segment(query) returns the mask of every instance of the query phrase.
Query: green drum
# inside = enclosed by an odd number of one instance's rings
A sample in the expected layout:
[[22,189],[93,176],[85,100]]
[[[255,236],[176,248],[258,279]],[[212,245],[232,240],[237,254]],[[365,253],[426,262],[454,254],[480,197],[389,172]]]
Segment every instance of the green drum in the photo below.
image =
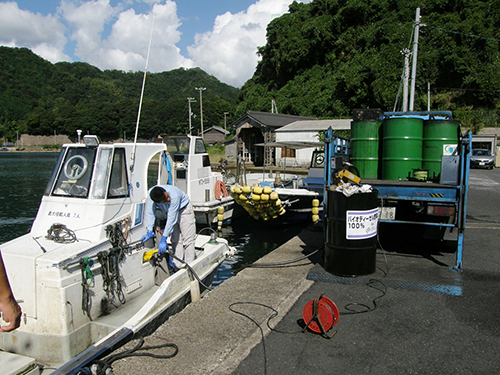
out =
[[379,152],[379,132],[382,122],[380,121],[351,121],[351,162],[356,166],[359,171],[361,178],[374,179],[378,178]]
[[391,180],[396,180],[405,179],[410,175],[414,169],[422,169],[422,163],[423,127],[423,120],[419,118],[402,117],[400,118],[393,118],[385,119],[382,126],[383,130],[382,175],[382,179]]
[[455,149],[458,144],[458,141],[460,125],[458,121],[450,120],[429,120],[424,122],[423,127],[423,141],[422,168],[429,171],[429,178],[434,179],[438,177],[441,171],[441,158],[445,153],[445,147],[448,154],[450,149]]

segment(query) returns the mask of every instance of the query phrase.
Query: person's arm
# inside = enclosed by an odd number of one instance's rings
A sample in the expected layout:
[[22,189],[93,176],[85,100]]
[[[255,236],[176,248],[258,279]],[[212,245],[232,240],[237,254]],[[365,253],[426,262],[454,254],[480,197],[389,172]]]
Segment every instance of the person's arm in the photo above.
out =
[[14,330],[20,326],[21,318],[21,309],[14,297],[9,283],[3,262],[0,252],[0,311],[2,314],[3,320],[9,324],[4,326],[0,326],[0,331],[7,332]]
[[154,203],[150,197],[148,192],[148,197],[146,203],[146,210],[145,214],[146,218],[145,223],[147,231],[153,231],[155,220]]

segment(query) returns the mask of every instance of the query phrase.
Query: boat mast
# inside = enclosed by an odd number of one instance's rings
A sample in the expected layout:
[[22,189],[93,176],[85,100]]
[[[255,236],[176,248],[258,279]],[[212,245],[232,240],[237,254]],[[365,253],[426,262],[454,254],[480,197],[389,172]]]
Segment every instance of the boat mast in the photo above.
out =
[[133,170],[135,163],[135,156],[137,144],[138,131],[141,111],[143,99],[145,84],[150,53],[152,37],[154,28],[154,20],[155,16],[153,7],[152,18],[152,24],[151,28],[149,41],[148,46],[146,61],[144,73],[142,85],[139,105],[137,118],[136,125],[134,140],[134,148],[131,156],[132,158],[132,163],[130,168],[133,172]]
[[412,57],[412,70],[410,94],[409,111],[413,111],[414,109],[415,86],[416,76],[417,59],[418,49],[419,34],[420,20],[420,9],[419,6],[416,11],[414,30],[413,56]]

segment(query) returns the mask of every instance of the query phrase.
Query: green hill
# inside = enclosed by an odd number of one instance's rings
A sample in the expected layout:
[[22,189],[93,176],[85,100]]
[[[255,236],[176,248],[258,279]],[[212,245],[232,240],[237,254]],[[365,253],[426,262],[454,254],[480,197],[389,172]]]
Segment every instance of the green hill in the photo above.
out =
[[[385,111],[399,110],[402,99],[399,95],[404,62],[403,49],[412,48],[412,33],[416,8],[421,8],[421,20],[414,110],[427,111],[427,97],[430,92],[432,110],[451,110],[463,124],[477,130],[483,126],[495,126],[499,123],[500,94],[500,2],[473,0],[464,1],[444,0],[315,0],[307,4],[292,2],[287,13],[271,22],[267,29],[267,43],[258,50],[261,59],[252,78],[239,90],[224,84],[199,69],[181,69],[148,75],[141,118],[140,138],[150,138],[160,133],[178,134],[188,132],[188,97],[193,97],[192,112],[199,114],[199,93],[194,87],[208,87],[203,93],[204,128],[223,124],[225,112],[229,112],[228,123],[250,110],[269,111],[273,99],[280,113],[325,118],[349,118],[355,108],[380,108]],[[130,138],[135,130],[143,72],[127,73],[119,71],[102,71],[86,63],[65,63],[51,64],[27,50],[0,47],[0,136],[14,138],[16,132],[51,135],[55,132],[74,136],[76,129],[99,135],[103,140],[120,138],[125,134]],[[198,116],[192,123],[199,129]]]
[[[104,71],[85,63],[63,63],[52,64],[24,48],[0,47],[0,136],[14,139],[17,132],[38,135],[66,134],[74,137],[77,129],[100,136],[104,140],[116,139],[126,134],[130,139],[134,133],[144,72],[128,73],[120,71]],[[229,112],[240,90],[222,83],[198,68],[193,69],[180,69],[159,73],[148,73],[146,81],[139,133],[140,138],[151,138],[160,133],[185,134],[188,128],[188,97],[194,97],[196,102],[192,104],[192,113],[199,114],[199,92],[194,89],[198,86],[206,87],[203,96],[204,128],[223,125],[224,112]],[[193,125],[199,127],[199,116],[193,120]]]
[[427,111],[427,89],[430,84],[431,110],[451,110],[467,124],[496,126],[500,104],[500,3],[496,1],[411,0],[407,1],[381,0],[316,0],[308,4],[293,3],[289,8],[290,12],[272,21],[267,27],[267,44],[259,50],[261,60],[252,78],[243,86],[234,113],[241,114],[248,110],[267,110],[274,99],[280,113],[327,118],[350,117],[355,108],[380,108],[387,111],[393,111],[400,85],[404,61],[401,51],[406,48],[412,49],[411,36],[417,7],[421,8],[421,20],[414,110]]

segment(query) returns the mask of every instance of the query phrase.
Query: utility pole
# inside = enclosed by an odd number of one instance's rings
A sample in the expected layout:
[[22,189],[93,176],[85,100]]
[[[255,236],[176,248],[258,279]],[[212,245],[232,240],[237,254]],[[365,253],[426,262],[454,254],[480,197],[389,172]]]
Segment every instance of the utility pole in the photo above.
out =
[[412,71],[410,95],[409,110],[412,111],[414,110],[414,99],[415,95],[416,77],[417,60],[418,50],[419,35],[420,21],[420,9],[419,6],[416,10],[415,24],[414,33],[413,54],[412,65]]
[[224,130],[226,130],[226,115],[230,113],[228,112],[224,112]]
[[192,135],[192,129],[191,120],[193,113],[192,115],[191,107],[191,103],[196,101],[193,99],[195,98],[187,98],[188,102],[189,118],[189,135]]
[[409,67],[409,57],[411,54],[410,50],[405,48],[401,52],[405,57],[405,61],[403,75],[403,106],[402,111],[407,113],[408,109],[408,95]]
[[202,101],[202,93],[205,89],[206,91],[206,87],[195,87],[196,90],[199,90],[200,94],[200,105],[201,129],[201,136],[203,140],[204,138],[203,119]]

